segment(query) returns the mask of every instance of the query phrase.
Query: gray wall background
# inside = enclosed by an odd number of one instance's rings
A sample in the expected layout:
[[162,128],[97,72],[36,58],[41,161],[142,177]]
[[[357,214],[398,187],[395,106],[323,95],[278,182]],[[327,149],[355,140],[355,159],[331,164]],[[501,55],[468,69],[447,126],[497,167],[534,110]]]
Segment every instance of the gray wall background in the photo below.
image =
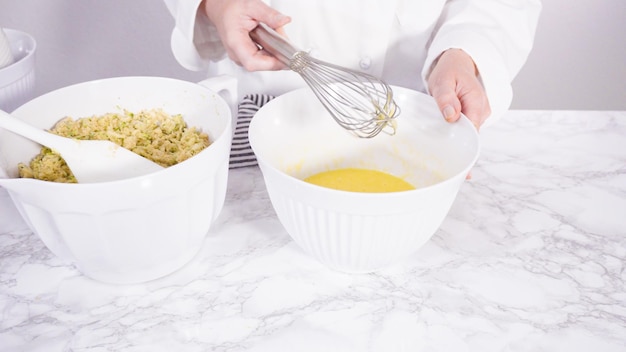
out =
[[[71,84],[93,79],[124,75],[158,75],[196,81],[203,79],[203,74],[186,70],[180,67],[171,54],[169,40],[173,21],[161,0],[0,0],[0,26],[22,30],[33,35],[38,42],[36,95]],[[626,0],[544,0],[544,9],[539,25],[534,49],[526,65],[515,79],[513,109],[604,110],[626,110]]]

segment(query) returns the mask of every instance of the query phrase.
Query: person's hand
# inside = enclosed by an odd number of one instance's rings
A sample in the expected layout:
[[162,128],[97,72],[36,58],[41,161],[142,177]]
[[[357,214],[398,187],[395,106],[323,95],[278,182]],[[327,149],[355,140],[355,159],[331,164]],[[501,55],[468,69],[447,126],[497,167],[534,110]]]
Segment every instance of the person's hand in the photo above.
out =
[[204,0],[200,6],[209,19],[216,27],[229,58],[249,71],[272,70],[284,69],[285,65],[272,56],[259,49],[249,36],[249,32],[255,28],[260,21],[283,34],[281,27],[290,22],[290,18],[268,6],[260,0]]
[[489,102],[484,89],[478,77],[478,73],[475,64],[469,55],[460,49],[449,49],[440,56],[427,80],[429,91],[437,103],[445,119],[450,122],[457,121],[460,117],[461,112],[470,119],[478,130],[491,113]]

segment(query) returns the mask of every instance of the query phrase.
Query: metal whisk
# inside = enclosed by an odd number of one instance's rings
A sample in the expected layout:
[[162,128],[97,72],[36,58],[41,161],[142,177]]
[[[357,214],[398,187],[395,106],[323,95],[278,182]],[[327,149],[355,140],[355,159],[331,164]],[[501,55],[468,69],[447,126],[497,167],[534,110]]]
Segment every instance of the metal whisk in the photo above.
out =
[[377,78],[371,75],[318,60],[312,57],[306,52],[297,49],[287,40],[265,24],[261,23],[250,33],[251,38],[263,49],[278,59],[302,77],[337,123],[344,128],[359,137],[366,138],[374,137],[382,131],[391,134],[395,133],[396,124],[394,119],[399,115],[400,110],[393,99],[393,92],[389,85]]

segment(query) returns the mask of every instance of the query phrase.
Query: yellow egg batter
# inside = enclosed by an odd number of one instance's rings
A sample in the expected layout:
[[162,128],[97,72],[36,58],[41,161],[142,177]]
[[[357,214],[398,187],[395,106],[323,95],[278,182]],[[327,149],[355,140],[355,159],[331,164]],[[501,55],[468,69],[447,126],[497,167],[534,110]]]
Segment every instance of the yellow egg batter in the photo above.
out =
[[329,188],[340,190],[355,192],[377,193],[386,192],[396,192],[416,189],[413,185],[400,178],[384,172],[375,170],[355,168],[345,168],[322,172],[311,176],[305,179],[306,182]]

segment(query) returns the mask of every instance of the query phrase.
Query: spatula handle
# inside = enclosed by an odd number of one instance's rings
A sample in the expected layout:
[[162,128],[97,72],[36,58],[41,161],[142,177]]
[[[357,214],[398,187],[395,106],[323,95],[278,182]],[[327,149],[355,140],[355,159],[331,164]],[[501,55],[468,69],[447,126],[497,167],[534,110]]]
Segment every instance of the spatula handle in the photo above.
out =
[[65,149],[72,148],[72,149],[76,148],[76,142],[71,139],[59,136],[33,126],[5,112],[0,110],[0,127],[48,147],[59,152],[61,152],[59,148]]

